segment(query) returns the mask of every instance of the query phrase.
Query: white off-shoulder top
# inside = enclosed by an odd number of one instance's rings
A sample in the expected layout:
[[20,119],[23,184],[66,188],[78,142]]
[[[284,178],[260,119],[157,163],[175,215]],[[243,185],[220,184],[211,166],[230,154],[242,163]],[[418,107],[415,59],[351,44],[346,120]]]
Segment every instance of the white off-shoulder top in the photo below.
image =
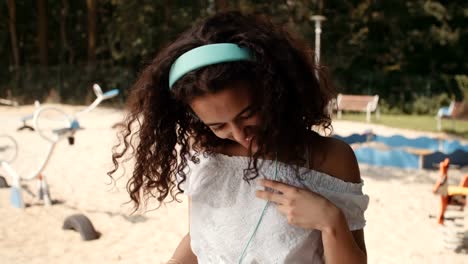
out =
[[[198,257],[198,263],[237,263],[258,221],[266,202],[255,196],[255,190],[264,187],[256,185],[254,180],[249,183],[243,180],[244,170],[248,167],[249,157],[235,156],[229,156],[222,154],[214,154],[199,158],[200,162],[196,164],[189,162],[186,181],[181,184],[184,193],[191,197],[190,222],[190,232],[192,252]],[[299,264],[323,263],[323,248],[320,231],[303,229],[289,224],[286,218],[277,211],[274,203],[269,203],[256,233],[245,252],[242,263],[266,263],[271,264],[276,263]],[[349,183],[333,177],[327,174],[303,167],[277,162],[277,180],[288,184],[307,189],[320,194],[332,202],[344,212],[350,231],[362,229],[365,225],[364,211],[368,208],[369,197],[362,192],[363,183]],[[265,160],[259,160],[259,178],[273,179],[275,172],[275,161]]]

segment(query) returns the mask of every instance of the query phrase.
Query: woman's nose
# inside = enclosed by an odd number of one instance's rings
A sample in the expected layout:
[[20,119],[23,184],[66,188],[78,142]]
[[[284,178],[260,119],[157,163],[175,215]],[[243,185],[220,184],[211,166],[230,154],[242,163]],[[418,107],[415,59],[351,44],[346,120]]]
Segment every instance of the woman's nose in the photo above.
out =
[[235,140],[240,143],[246,141],[246,138],[247,136],[245,132],[246,132],[243,126],[233,125],[232,128],[232,135]]

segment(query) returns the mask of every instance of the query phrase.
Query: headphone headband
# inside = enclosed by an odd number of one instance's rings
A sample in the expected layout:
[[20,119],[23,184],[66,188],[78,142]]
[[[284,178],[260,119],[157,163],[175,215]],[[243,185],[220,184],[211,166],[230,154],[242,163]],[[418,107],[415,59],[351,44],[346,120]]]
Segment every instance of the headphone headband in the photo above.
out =
[[206,66],[220,63],[245,60],[254,60],[254,58],[250,51],[246,48],[239,47],[237,44],[231,43],[218,43],[216,44],[210,44],[201,46],[188,51],[182,55],[172,64],[169,75],[169,88],[171,89],[175,82],[189,72]]

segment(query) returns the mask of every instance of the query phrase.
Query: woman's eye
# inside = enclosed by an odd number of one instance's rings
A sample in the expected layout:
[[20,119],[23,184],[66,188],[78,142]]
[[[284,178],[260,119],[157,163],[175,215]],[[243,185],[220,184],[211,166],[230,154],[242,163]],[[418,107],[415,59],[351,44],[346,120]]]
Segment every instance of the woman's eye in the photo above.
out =
[[246,119],[250,118],[254,115],[256,111],[252,110],[249,110],[249,111],[245,113],[245,114],[240,117],[242,119]]
[[219,131],[225,126],[223,125],[218,125],[220,126],[211,127],[212,130],[215,131]]

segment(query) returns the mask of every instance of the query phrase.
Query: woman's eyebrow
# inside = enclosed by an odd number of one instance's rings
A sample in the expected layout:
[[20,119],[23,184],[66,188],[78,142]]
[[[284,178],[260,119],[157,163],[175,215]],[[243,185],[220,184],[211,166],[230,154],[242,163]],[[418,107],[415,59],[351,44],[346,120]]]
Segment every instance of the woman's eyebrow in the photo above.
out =
[[[233,118],[236,119],[243,114],[252,108],[252,105],[249,105],[246,107]],[[212,126],[224,124],[223,122],[218,122],[216,123],[205,123],[205,125],[210,126]]]

